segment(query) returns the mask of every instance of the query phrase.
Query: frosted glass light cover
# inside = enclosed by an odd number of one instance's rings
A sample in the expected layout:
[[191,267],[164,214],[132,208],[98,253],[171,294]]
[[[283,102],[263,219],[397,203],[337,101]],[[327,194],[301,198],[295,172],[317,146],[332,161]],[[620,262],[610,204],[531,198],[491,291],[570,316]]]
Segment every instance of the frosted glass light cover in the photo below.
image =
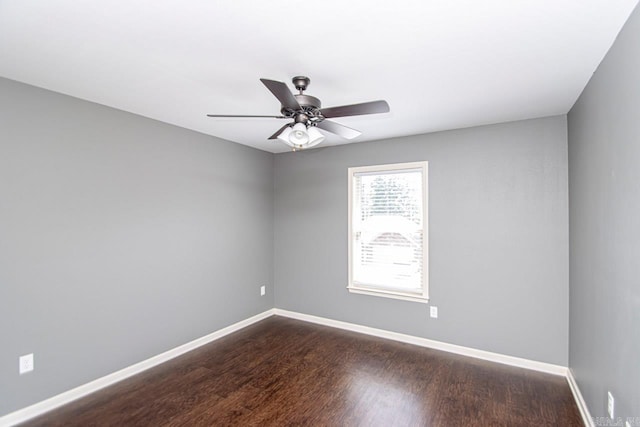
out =
[[295,146],[305,146],[309,141],[309,135],[306,126],[302,123],[296,123],[293,127],[291,132],[288,136],[290,142]]

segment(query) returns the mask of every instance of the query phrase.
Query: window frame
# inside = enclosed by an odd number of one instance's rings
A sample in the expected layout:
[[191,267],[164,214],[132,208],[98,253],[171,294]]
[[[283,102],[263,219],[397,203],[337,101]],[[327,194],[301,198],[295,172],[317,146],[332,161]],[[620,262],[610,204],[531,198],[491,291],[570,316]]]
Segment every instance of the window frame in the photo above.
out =
[[[352,167],[348,167],[348,283],[347,288],[350,293],[362,294],[397,299],[425,303],[429,302],[429,268],[428,209],[428,161],[412,162]],[[423,235],[422,244],[422,289],[421,293],[405,292],[388,288],[383,288],[353,283],[354,266],[353,262],[355,237],[354,230],[354,184],[356,173],[386,173],[410,169],[420,169],[422,174],[422,202],[423,206],[422,231]]]

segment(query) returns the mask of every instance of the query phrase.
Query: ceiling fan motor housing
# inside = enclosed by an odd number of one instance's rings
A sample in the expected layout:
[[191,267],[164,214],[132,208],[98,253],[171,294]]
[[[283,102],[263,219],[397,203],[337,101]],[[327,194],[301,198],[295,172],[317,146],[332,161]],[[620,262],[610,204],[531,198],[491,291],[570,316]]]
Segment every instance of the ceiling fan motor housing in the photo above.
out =
[[306,115],[311,121],[316,122],[321,121],[323,118],[320,111],[321,105],[321,101],[317,98],[309,95],[301,94],[295,94],[294,96],[301,108],[298,111],[282,105],[281,112],[285,117],[295,117],[300,114]]
[[292,79],[292,82],[296,89],[301,93],[293,95],[300,107],[299,109],[294,109],[289,106],[281,105],[281,114],[287,117],[294,118],[296,123],[314,124],[324,120],[320,110],[321,106],[321,101],[317,98],[303,93],[310,83],[310,79],[305,76],[297,76]]

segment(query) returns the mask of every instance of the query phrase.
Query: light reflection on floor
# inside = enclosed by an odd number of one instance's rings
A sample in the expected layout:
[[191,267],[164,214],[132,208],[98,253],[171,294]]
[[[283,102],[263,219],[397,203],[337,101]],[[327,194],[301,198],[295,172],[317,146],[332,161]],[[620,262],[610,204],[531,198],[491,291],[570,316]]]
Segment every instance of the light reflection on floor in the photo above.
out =
[[349,374],[350,378],[346,383],[348,390],[347,394],[353,419],[357,420],[359,425],[376,426],[421,425],[427,425],[429,417],[425,399],[421,399],[396,381],[378,376],[362,370],[354,370]]

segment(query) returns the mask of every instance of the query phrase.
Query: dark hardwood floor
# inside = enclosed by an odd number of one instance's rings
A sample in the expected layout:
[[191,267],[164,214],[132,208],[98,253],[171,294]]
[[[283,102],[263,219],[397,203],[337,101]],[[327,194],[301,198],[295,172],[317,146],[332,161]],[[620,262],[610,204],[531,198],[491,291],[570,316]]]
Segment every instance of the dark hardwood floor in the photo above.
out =
[[265,426],[581,426],[582,422],[565,378],[479,360],[279,317],[272,317],[28,422],[24,426],[211,426],[224,425]]

